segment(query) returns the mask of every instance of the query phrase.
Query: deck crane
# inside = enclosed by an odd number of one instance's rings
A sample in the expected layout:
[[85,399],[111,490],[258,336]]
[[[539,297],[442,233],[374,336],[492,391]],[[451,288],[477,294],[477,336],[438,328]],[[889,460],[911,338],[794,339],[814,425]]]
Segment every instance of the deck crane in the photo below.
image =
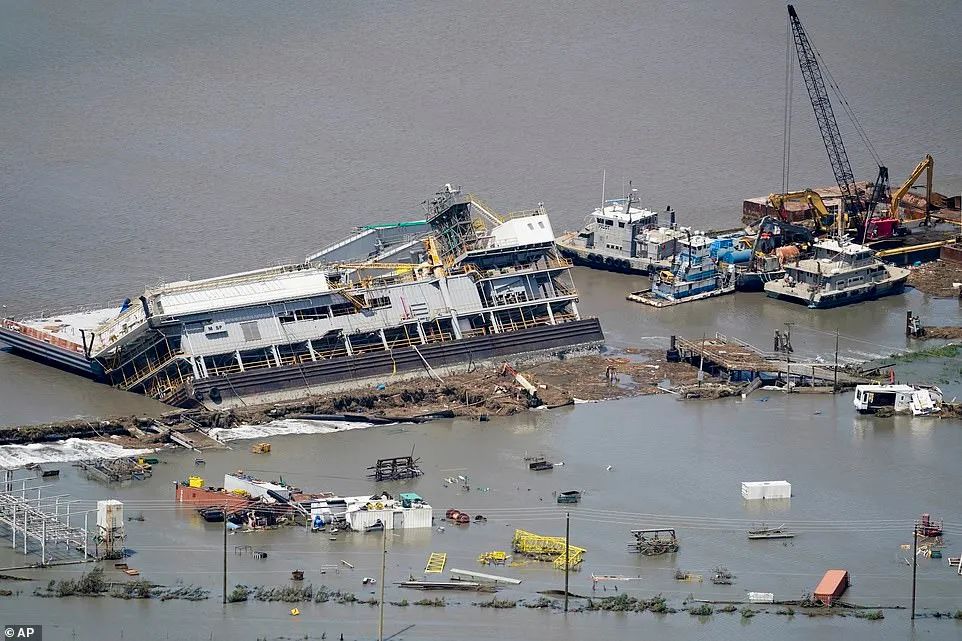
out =
[[877,240],[881,229],[887,229],[888,225],[877,228],[870,224],[877,204],[888,199],[888,169],[879,163],[878,174],[867,203],[863,201],[856,185],[854,175],[839,129],[818,60],[818,56],[792,5],[788,5],[788,13],[795,44],[799,65],[816,118],[817,124],[839,188],[843,204],[837,218],[839,233],[850,224],[857,230],[856,238],[864,240]]

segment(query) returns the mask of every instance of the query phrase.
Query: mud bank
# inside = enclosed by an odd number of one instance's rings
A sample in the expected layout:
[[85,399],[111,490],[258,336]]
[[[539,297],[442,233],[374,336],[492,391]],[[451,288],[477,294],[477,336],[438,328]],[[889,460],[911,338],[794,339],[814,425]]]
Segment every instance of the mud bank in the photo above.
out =
[[163,444],[184,433],[262,424],[288,418],[292,419],[381,423],[407,421],[420,422],[439,418],[472,417],[482,420],[498,416],[509,416],[537,407],[555,408],[581,401],[598,401],[660,393],[659,386],[664,381],[681,386],[695,383],[698,371],[685,363],[666,363],[664,350],[633,350],[629,353],[584,356],[549,361],[534,365],[520,372],[534,387],[534,397],[509,372],[500,367],[483,367],[471,372],[439,378],[388,382],[373,389],[315,395],[290,403],[253,405],[221,411],[197,409],[172,411],[159,417],[129,416],[100,420],[78,419],[47,424],[0,429],[0,444],[21,444],[56,441],[71,438],[108,440],[131,447]]

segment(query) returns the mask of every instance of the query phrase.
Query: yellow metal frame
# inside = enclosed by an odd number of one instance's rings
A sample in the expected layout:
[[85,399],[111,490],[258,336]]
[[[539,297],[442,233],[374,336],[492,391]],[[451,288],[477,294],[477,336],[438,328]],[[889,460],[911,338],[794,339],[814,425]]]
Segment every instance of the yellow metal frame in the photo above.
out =
[[424,574],[438,574],[442,573],[446,563],[446,553],[431,553],[425,567]]
[[[552,561],[555,568],[565,569],[565,547],[567,542],[565,537],[544,536],[519,529],[515,531],[513,542],[513,550],[518,553],[524,554],[543,561]],[[588,550],[567,544],[568,569],[574,568],[583,561],[583,555]]]

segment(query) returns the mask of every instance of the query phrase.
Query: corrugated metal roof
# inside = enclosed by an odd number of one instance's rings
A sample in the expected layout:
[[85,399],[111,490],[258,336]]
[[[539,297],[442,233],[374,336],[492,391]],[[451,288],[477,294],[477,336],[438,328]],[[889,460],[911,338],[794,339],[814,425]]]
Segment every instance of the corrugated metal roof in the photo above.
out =
[[185,315],[216,309],[234,308],[305,297],[331,291],[326,277],[322,271],[315,269],[303,269],[282,273],[267,273],[254,277],[237,275],[204,281],[200,287],[196,282],[187,287],[180,283],[169,291],[165,288],[156,293],[156,299],[162,307],[164,314]]

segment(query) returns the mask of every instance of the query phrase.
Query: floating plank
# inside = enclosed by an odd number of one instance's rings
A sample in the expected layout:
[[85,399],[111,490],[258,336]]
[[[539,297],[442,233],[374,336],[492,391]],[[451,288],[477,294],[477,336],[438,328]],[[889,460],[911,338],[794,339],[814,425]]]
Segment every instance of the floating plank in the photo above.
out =
[[423,590],[449,590],[472,591],[479,591],[483,586],[479,583],[475,582],[453,581],[449,582],[441,581],[430,581],[410,580],[396,583],[399,587]]
[[521,584],[522,580],[472,571],[456,569],[451,569],[450,572],[452,579],[459,580],[466,578],[495,583],[501,583],[513,585]]
[[771,539],[787,539],[794,538],[795,534],[790,532],[778,531],[773,531],[769,532],[764,532],[748,533],[748,539],[752,540]]
[[593,584],[594,583],[606,581],[627,581],[642,580],[642,576],[632,577],[620,575],[596,575],[592,574],[591,576]]
[[438,574],[442,573],[446,562],[446,553],[431,553],[427,562],[424,572],[426,574]]

